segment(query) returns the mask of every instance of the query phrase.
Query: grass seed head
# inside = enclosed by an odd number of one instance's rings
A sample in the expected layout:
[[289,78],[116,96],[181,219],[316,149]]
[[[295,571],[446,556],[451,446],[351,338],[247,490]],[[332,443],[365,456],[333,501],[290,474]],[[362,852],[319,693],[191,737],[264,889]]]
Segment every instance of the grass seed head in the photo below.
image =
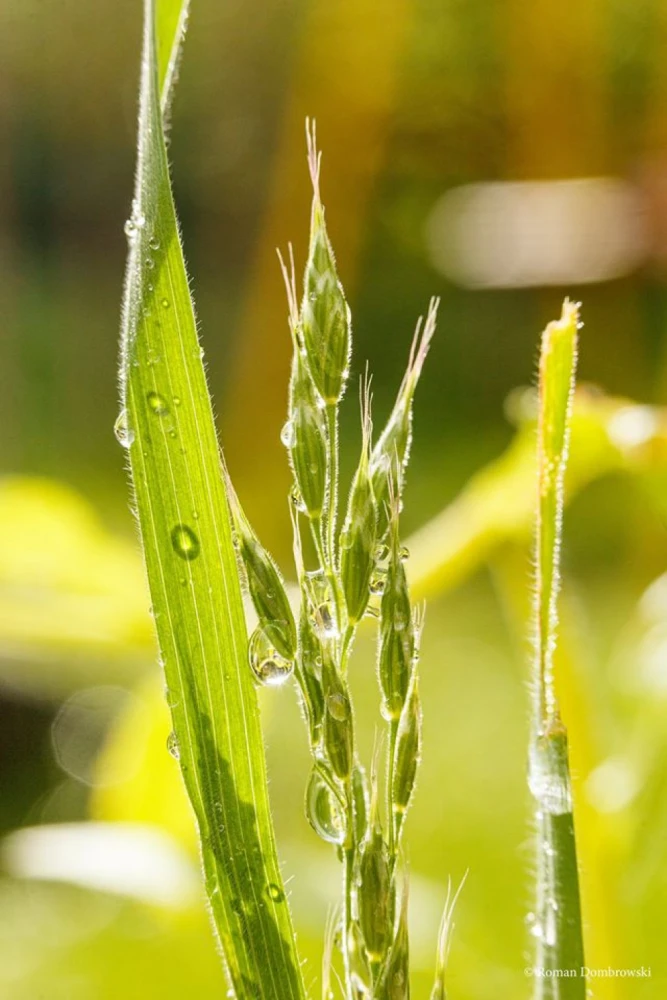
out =
[[361,388],[362,432],[362,451],[360,461],[354,477],[350,493],[346,517],[340,537],[340,576],[348,613],[348,622],[353,625],[361,620],[369,603],[372,579],[376,564],[378,516],[369,469],[370,447],[372,433],[370,381],[367,373]]
[[357,896],[360,925],[368,953],[372,961],[376,963],[383,960],[390,944],[393,924],[393,892],[389,851],[376,815],[370,832],[362,848],[359,866],[359,882]]
[[348,375],[351,344],[351,316],[337,273],[334,255],[327,233],[319,188],[319,178],[321,157],[316,148],[315,126],[307,124],[308,159],[313,189],[309,253],[304,278],[304,296],[302,301],[300,331],[305,355],[318,391],[327,404],[334,405],[339,401],[344,391]]
[[425,323],[419,319],[413,340],[407,369],[390,416],[372,452],[370,467],[374,493],[378,509],[379,522],[378,527],[379,535],[383,537],[389,525],[387,510],[392,485],[398,496],[402,493],[404,476],[409,459],[412,436],[412,416],[414,395],[436,326],[439,299],[433,298],[430,303]]
[[321,675],[322,653],[321,646],[317,637],[314,633],[306,607],[302,604],[299,622],[299,638],[298,659],[299,671],[302,682],[302,693],[306,709],[310,732],[311,743],[314,747],[319,743],[324,712],[324,696]]
[[383,712],[388,719],[399,720],[407,696],[412,670],[415,646],[415,634],[408,588],[398,530],[398,499],[392,494],[391,533],[386,578],[381,602],[379,662],[378,667],[380,683],[384,698]]
[[366,774],[364,768],[356,762],[352,772],[352,801],[355,842],[359,844],[363,841],[366,835],[368,824],[368,795]]
[[417,770],[421,754],[422,728],[422,713],[418,689],[417,666],[415,661],[408,695],[399,720],[396,744],[392,789],[392,809],[397,818],[401,820],[409,805],[414,789]]
[[353,723],[351,702],[346,687],[329,658],[325,656],[323,666],[323,683],[325,703],[323,736],[326,754],[333,771],[339,779],[344,780],[350,777],[352,771],[353,753]]
[[261,543],[247,520],[233,489],[228,480],[228,490],[235,536],[235,542],[246,574],[249,592],[261,626],[269,627],[276,651],[287,660],[293,662],[297,651],[297,636],[295,620],[281,575],[273,559]]
[[381,973],[379,981],[374,992],[374,1000],[409,1000],[410,994],[409,971],[408,899],[408,881],[406,872],[403,882],[401,900],[401,906],[396,933]]
[[300,506],[312,520],[319,520],[326,503],[328,483],[328,450],[326,421],[321,397],[316,389],[299,340],[299,318],[297,309],[293,254],[290,245],[290,271],[279,254],[288,298],[290,327],[294,347],[290,385],[288,420],[282,429],[281,438],[288,451],[290,463],[295,479]]

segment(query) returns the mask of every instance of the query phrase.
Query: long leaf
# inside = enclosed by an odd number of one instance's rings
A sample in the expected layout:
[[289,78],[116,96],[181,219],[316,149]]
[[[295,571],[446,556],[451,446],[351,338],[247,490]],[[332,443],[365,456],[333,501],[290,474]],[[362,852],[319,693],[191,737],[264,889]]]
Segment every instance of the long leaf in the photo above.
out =
[[130,245],[124,304],[121,369],[122,412],[117,432],[128,451],[154,615],[173,722],[172,754],[177,755],[198,826],[210,908],[236,996],[277,1000],[305,997],[291,921],[276,855],[257,702],[247,659],[247,635],[219,451],[172,197],[165,143],[162,106],[166,107],[185,22],[184,6],[174,0],[146,0],[135,199],[127,230]]
[[537,629],[533,692],[533,710],[528,779],[536,803],[536,867],[537,887],[533,930],[536,941],[534,1000],[585,1000],[586,990],[580,899],[566,729],[560,718],[554,687],[553,664],[558,622],[559,559],[562,531],[563,489],[569,442],[578,339],[578,308],[566,301],[560,321],[549,324],[543,335],[540,361],[538,455],[539,459],[536,561],[537,591],[536,595]]

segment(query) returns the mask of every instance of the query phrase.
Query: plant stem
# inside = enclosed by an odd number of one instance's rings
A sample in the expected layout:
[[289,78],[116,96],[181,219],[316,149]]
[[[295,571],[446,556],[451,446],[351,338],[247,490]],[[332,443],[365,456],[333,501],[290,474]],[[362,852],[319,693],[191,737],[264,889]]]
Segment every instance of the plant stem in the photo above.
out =
[[393,787],[395,763],[395,754],[398,729],[398,720],[392,718],[389,724],[389,750],[387,772],[387,807],[388,821],[389,849],[391,862],[392,876],[395,866],[397,853],[396,820],[393,808]]

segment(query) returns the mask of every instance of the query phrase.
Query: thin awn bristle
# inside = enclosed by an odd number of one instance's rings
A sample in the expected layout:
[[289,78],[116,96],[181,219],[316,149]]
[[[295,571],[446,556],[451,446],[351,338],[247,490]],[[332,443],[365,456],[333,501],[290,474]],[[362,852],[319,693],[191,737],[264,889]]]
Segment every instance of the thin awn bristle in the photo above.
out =
[[439,297],[432,297],[430,301],[425,324],[424,324],[422,336],[412,366],[412,378],[418,378],[419,377],[431,343],[437,324],[437,318],[440,301]]
[[277,247],[276,252],[278,257],[287,295],[290,324],[294,332],[298,325],[298,313],[299,315],[296,285],[295,267],[292,243],[288,243],[289,251],[290,266],[289,271],[280,251]]
[[318,203],[321,203],[319,183],[320,178],[321,154],[317,149],[316,128],[316,124],[315,119],[306,118],[307,161],[315,199]]
[[440,303],[439,297],[432,297],[429,303],[425,322],[423,315],[418,318],[411,344],[407,368],[401,384],[400,392],[404,391],[407,386],[415,384],[419,378],[433,337],[437,326],[437,316]]
[[447,895],[438,937],[438,966],[443,972],[448,960],[453,933],[455,926],[453,918],[455,908],[470,871],[466,870],[456,891],[452,897],[452,888],[451,877],[448,878]]
[[340,918],[339,910],[339,906],[331,906],[328,911],[325,925],[324,942],[324,949],[322,961],[322,1000],[330,1000],[332,995],[331,984],[331,974],[333,970],[332,961],[336,933]]
[[373,398],[371,390],[372,376],[369,371],[369,366],[367,361],[364,375],[360,381],[360,404],[362,431],[362,451],[366,454],[370,451],[372,440],[372,432],[373,428],[372,417],[372,404]]

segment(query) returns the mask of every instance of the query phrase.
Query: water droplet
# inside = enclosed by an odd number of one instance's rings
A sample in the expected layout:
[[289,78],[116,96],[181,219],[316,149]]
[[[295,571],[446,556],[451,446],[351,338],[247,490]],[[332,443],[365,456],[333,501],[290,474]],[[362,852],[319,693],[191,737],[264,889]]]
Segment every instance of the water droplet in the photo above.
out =
[[177,405],[177,407],[181,405],[181,401],[180,397],[176,396],[173,397],[173,402],[176,407]]
[[286,448],[290,449],[294,447],[296,443],[296,429],[293,420],[288,420],[284,425],[281,431],[280,438],[282,443]]
[[537,745],[531,749],[529,764],[529,787],[540,808],[550,815],[561,815],[572,811],[572,802],[569,775],[562,759],[558,754],[558,747],[554,738],[542,737],[537,740]]
[[328,602],[324,602],[317,607],[314,613],[314,623],[321,636],[326,639],[336,639],[339,634],[335,618],[332,604]]
[[167,415],[169,412],[168,404],[162,395],[155,391],[150,391],[146,397],[149,407],[154,414],[161,417]]
[[114,433],[119,443],[125,448],[130,448],[135,439],[135,434],[128,424],[127,410],[123,408],[120,413],[114,425]]
[[148,269],[153,269],[155,265],[153,260],[149,257],[145,257],[145,264]]
[[175,733],[172,730],[167,739],[167,750],[175,760],[180,760],[180,747],[178,739]]
[[170,307],[170,302],[168,298],[164,297],[161,300],[161,306],[165,309],[169,309]]
[[129,242],[134,243],[139,233],[144,227],[146,223],[145,217],[141,211],[138,200],[134,199],[132,203],[131,216],[125,223],[124,230]]
[[306,794],[306,812],[308,820],[315,831],[324,841],[334,844],[342,844],[345,838],[345,832],[343,815],[340,807],[333,794],[317,769],[313,768],[309,781]]
[[267,886],[267,893],[272,901],[278,903],[283,902],[285,898],[285,895],[281,888],[275,883],[269,883]]
[[273,633],[275,626],[270,623],[259,624],[251,635],[248,648],[249,662],[256,680],[261,684],[267,686],[279,686],[286,682],[292,672],[294,664],[282,656],[276,651]]
[[185,560],[189,561],[193,560],[199,555],[200,547],[199,540],[191,528],[184,524],[178,524],[173,530],[171,535],[172,545],[176,553]]
[[386,574],[383,572],[377,572],[372,577],[370,585],[370,591],[371,595],[380,596],[384,593],[386,581]]
[[402,631],[406,629],[410,621],[410,617],[400,610],[397,610],[394,615],[393,620],[394,628],[398,631]]
[[295,483],[290,490],[290,499],[295,508],[302,513],[307,513],[307,509],[300,491],[297,485]]
[[350,711],[350,707],[348,699],[343,695],[339,693],[332,693],[327,698],[327,709],[330,715],[338,721],[343,722],[349,717]]
[[401,561],[406,562],[409,558],[410,552],[407,546],[402,546],[399,553]]
[[158,250],[160,246],[160,241],[154,236],[149,239],[149,246],[153,251]]

